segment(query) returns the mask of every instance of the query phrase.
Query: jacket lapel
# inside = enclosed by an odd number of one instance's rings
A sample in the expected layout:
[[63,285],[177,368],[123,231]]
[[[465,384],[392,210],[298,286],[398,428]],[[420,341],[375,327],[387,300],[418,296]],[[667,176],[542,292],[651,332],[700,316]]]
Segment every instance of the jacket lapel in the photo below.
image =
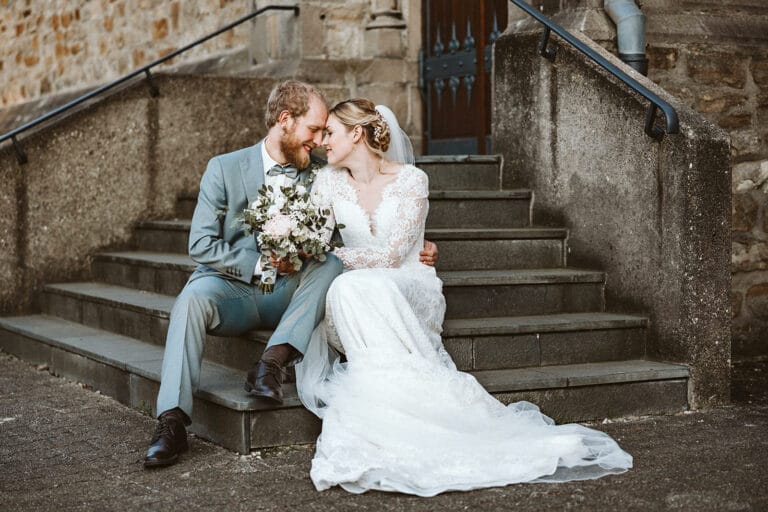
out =
[[261,151],[264,140],[251,147],[240,161],[240,170],[245,192],[249,205],[257,199],[259,190],[264,183],[263,161],[261,155]]

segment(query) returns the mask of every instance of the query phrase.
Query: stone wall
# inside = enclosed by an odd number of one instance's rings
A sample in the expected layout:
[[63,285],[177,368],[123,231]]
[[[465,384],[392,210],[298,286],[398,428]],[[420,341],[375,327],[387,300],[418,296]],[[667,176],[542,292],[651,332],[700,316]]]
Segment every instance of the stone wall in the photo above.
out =
[[131,0],[76,0],[51,2],[40,0],[0,0],[0,132],[13,128],[90,87],[104,83],[152,61],[256,9],[271,5],[300,5],[300,16],[278,11],[269,12],[228,32],[177,58],[159,69],[188,73],[280,78],[293,77],[311,82],[327,90],[332,100],[361,95],[392,106],[402,125],[413,138],[416,152],[420,151],[422,126],[420,97],[417,86],[419,49],[421,45],[421,0],[202,0],[198,2]]
[[[730,158],[727,134],[645,78],[637,76],[645,86],[677,108],[681,126],[680,134],[666,136],[659,143],[643,133],[646,101],[556,37],[551,43],[558,53],[553,63],[536,53],[541,29],[512,26],[497,41],[494,53],[494,117],[493,146],[500,149],[505,163],[502,179],[504,188],[530,188],[535,192],[534,224],[564,226],[570,230],[568,262],[570,266],[603,269],[607,276],[605,298],[612,311],[646,314],[651,318],[647,354],[652,359],[680,362],[691,366],[690,404],[695,408],[729,401],[730,317],[729,227],[730,193]],[[574,35],[616,64],[620,61],[577,31]]]
[[[136,0],[0,0],[0,108],[53,93],[108,81],[167,54],[181,46],[245,14],[250,10],[251,2],[240,0],[202,0],[193,2]],[[250,27],[246,24],[227,33],[188,54],[185,61],[248,45]]]
[[687,2],[696,5],[696,10],[674,13],[678,16],[687,14],[695,29],[683,34],[667,15],[671,7],[659,5],[649,13],[650,22],[661,20],[650,26],[648,53],[650,58],[649,77],[654,81],[728,132],[731,140],[732,174],[732,336],[733,358],[738,359],[768,357],[768,51],[768,4],[752,0],[727,2]]
[[262,79],[161,75],[156,78],[161,96],[152,98],[143,84],[136,84],[24,139],[29,162],[20,166],[11,145],[0,148],[0,244],[0,315],[33,311],[44,283],[87,279],[91,255],[100,250],[130,246],[136,221],[172,217],[179,194],[196,192],[207,162],[212,156],[251,145],[264,136],[266,130],[262,122],[267,95],[276,81]]
[[[768,357],[768,49],[768,3],[762,0],[640,0],[640,4],[647,18],[647,36],[650,79],[727,132],[730,137],[732,165],[732,252],[731,257],[733,358],[738,359]],[[570,30],[580,30],[607,49],[615,51],[615,28],[603,11],[603,0],[532,0],[532,3]],[[511,5],[510,16],[512,22],[524,23],[525,14]]]

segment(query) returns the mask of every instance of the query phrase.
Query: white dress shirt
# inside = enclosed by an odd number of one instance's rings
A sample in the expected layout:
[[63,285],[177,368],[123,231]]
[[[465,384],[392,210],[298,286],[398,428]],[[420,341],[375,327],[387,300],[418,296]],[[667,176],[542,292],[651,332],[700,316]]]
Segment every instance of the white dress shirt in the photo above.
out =
[[[274,166],[278,164],[268,153],[266,147],[266,139],[261,148],[263,167],[262,172],[264,176],[264,181],[265,185],[269,186],[271,185],[276,194],[280,194],[280,187],[288,186],[295,182],[298,178],[291,178],[283,174],[274,176],[267,175],[267,171]],[[255,276],[261,276],[261,260],[258,260],[254,272]]]

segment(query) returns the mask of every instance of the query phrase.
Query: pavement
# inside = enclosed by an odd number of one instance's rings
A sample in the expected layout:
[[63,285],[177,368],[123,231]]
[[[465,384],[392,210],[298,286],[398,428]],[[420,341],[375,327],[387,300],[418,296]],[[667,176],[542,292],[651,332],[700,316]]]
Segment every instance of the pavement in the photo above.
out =
[[190,435],[191,449],[175,466],[158,470],[145,470],[141,462],[156,420],[79,384],[50,375],[45,367],[37,368],[0,351],[0,511],[136,510],[299,511],[407,511],[512,510],[519,512],[554,510],[612,511],[768,511],[768,363],[737,364],[733,371],[732,405],[668,416],[635,418],[589,424],[612,435],[634,457],[635,467],[629,472],[592,481],[557,484],[520,484],[478,491],[446,493],[430,499],[377,491],[355,496],[337,488],[317,493],[308,476],[314,446],[271,449],[242,456]]

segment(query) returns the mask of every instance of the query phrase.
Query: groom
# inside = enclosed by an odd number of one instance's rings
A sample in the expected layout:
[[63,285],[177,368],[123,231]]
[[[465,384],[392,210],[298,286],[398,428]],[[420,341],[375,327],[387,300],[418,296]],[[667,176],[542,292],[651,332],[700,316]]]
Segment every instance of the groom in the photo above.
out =
[[[158,424],[144,460],[144,467],[166,466],[176,462],[179,455],[188,449],[185,426],[191,425],[193,393],[198,387],[206,332],[222,336],[237,336],[258,328],[275,328],[262,357],[247,374],[245,389],[251,395],[282,403],[282,368],[300,361],[314,328],[324,316],[325,296],[332,281],[342,270],[341,262],[331,253],[324,263],[309,259],[298,272],[285,263],[276,261],[279,275],[271,294],[263,294],[257,285],[261,274],[260,253],[254,235],[247,236],[234,217],[256,199],[262,184],[272,185],[274,189],[308,179],[311,162],[322,163],[309,153],[320,144],[328,115],[324,95],[316,87],[296,81],[287,81],[275,86],[269,97],[266,111],[267,137],[256,145],[211,159],[201,180],[198,202],[192,220],[189,241],[189,256],[199,264],[177,299],[171,312],[157,402]],[[434,266],[437,256],[437,246],[426,241],[421,261]]]

